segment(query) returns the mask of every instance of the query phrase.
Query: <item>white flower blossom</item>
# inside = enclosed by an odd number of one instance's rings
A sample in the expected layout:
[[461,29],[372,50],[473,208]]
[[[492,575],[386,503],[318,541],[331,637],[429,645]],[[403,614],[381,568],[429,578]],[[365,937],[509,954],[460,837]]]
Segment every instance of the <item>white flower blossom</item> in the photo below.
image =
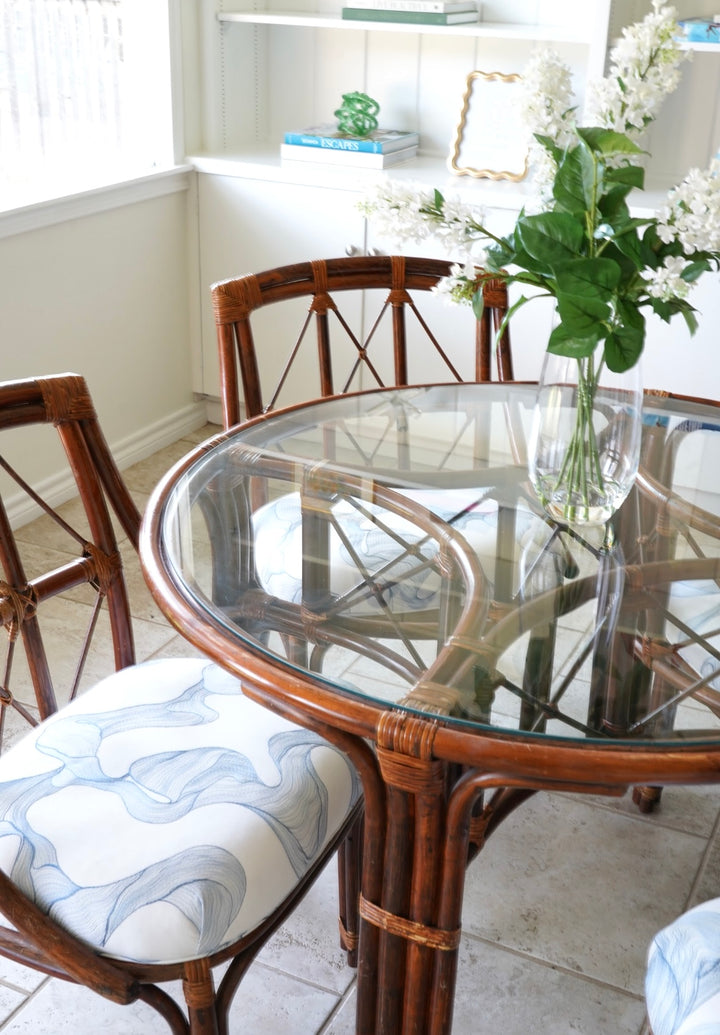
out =
[[444,199],[441,211],[436,208],[434,190],[419,186],[386,179],[380,183],[374,191],[367,194],[359,204],[360,211],[373,221],[374,230],[380,236],[398,244],[409,242],[415,244],[431,239],[440,243],[448,254],[464,261],[472,260],[477,265],[481,265],[485,256],[485,234],[482,228],[484,212],[456,198]]
[[677,11],[672,7],[662,5],[662,0],[653,0],[651,12],[642,21],[624,29],[620,40],[611,52],[609,73],[607,77],[590,83],[584,115],[584,124],[602,126],[636,139],[656,116],[665,97],[677,87],[680,77],[679,64],[688,57],[675,40]]
[[528,134],[528,163],[532,170],[534,187],[544,202],[550,197],[557,166],[548,152],[535,138],[536,134],[548,137],[562,150],[571,145],[575,136],[574,112],[570,70],[552,49],[542,49],[534,53],[523,72],[519,104],[520,120]]
[[647,293],[651,297],[667,301],[686,298],[689,292],[690,285],[681,277],[687,265],[687,260],[683,257],[673,257],[669,256],[665,258],[663,266],[655,270],[647,270],[642,273],[642,277],[647,286]]
[[421,216],[421,210],[433,203],[434,192],[416,185],[386,178],[379,185],[374,192],[369,193],[357,206],[366,217],[373,219],[375,230],[380,237],[389,238],[399,243],[405,242],[420,243],[432,235],[432,226]]
[[440,280],[431,290],[449,304],[472,304],[473,296],[477,289],[478,276],[482,271],[482,262],[468,261],[464,265],[456,264],[451,267],[450,275]]
[[678,240],[687,256],[696,251],[720,251],[720,161],[714,160],[706,171],[691,169],[683,181],[669,192],[666,202],[658,214],[658,234],[663,243],[668,244]]

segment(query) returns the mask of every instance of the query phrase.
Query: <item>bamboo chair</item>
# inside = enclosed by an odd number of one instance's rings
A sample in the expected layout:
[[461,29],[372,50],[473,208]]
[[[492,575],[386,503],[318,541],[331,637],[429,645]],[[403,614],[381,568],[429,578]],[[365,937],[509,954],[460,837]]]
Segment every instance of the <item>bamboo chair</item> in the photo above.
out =
[[[126,583],[108,503],[133,547],[137,544],[140,516],[111,457],[83,378],[69,374],[0,384],[0,429],[3,433],[0,482],[0,622],[7,631],[7,652],[0,695],[4,739],[16,741],[0,757],[0,911],[12,927],[0,926],[0,954],[42,972],[83,985],[122,1005],[141,1000],[162,1015],[173,1035],[228,1035],[228,1011],[238,984],[257,952],[292,910],[355,823],[361,806],[357,774],[344,755],[317,735],[284,720],[246,698],[237,680],[201,657],[136,662]],[[23,478],[16,458],[56,446],[59,435],[80,500],[60,516]],[[23,529],[13,530],[10,518],[27,496],[46,524],[46,550],[24,542]],[[51,673],[62,667],[77,628],[80,652],[76,670]],[[181,979],[186,1011],[159,984]],[[211,968],[230,960],[216,991]],[[255,765],[278,775],[267,782]],[[54,655],[58,636],[62,641],[62,659]]]
[[[428,353],[437,358],[447,381],[491,381],[495,365],[497,381],[511,381],[514,377],[508,328],[499,329],[508,309],[507,286],[498,279],[487,280],[484,291],[485,309],[476,326],[475,350],[461,350],[468,361],[461,370],[437,337],[423,311],[422,297],[451,272],[451,261],[398,256],[357,256],[298,263],[215,283],[211,289],[218,338],[223,420],[225,428],[283,405],[283,393],[296,378],[307,379],[313,366],[318,369],[313,385],[303,393],[306,399],[364,389],[426,383]],[[259,349],[252,326],[260,309],[283,302],[286,310],[297,299],[304,302],[296,311],[297,323],[287,340],[284,362],[268,364],[277,348],[277,333]],[[345,314],[350,302],[364,298],[367,304],[364,335],[360,330],[362,317]],[[306,351],[314,350],[313,362],[302,365]],[[392,357],[391,369],[384,358],[388,351]],[[267,375],[270,365],[277,376]]]
[[[218,343],[223,421],[226,428],[290,403],[361,390],[439,382],[514,381],[510,334],[503,322],[508,311],[507,285],[499,279],[487,279],[484,288],[484,311],[475,324],[474,339],[452,342],[447,327],[447,305],[428,294],[453,269],[451,261],[401,256],[360,256],[298,263],[217,282],[211,288]],[[300,500],[256,498],[254,563],[256,567],[254,589],[267,593],[269,602],[297,600],[307,590],[293,578],[275,580],[294,565],[282,563],[302,556],[302,513]],[[510,564],[495,572],[495,542],[500,535],[517,542],[523,529],[516,525],[515,498],[506,505],[500,499],[484,513],[475,497],[464,514],[464,505],[455,499],[443,510],[436,493],[430,506],[465,536],[481,557],[501,613],[514,593]],[[525,677],[541,697],[550,684],[556,630],[554,624],[530,646]],[[350,601],[367,575],[345,562],[346,552],[329,550],[333,605],[339,612],[344,597]],[[362,558],[364,533],[353,525],[353,513],[339,507],[336,517],[346,543]],[[555,585],[562,581],[566,560],[550,545],[542,562],[547,579]],[[411,557],[415,542],[398,528],[395,542],[388,545],[387,567],[398,561],[404,536]],[[343,614],[343,622],[357,632],[370,631],[371,615]],[[407,623],[422,638],[423,614],[410,612]],[[384,585],[367,585],[366,599],[373,602],[386,592]],[[428,618],[428,637],[437,636],[437,618]],[[314,650],[312,661],[321,667],[322,651]],[[385,631],[386,638],[395,637],[398,625]],[[332,459],[333,442],[328,442],[326,458]],[[451,356],[449,344],[459,346]],[[304,649],[294,643],[287,650]],[[437,307],[429,313],[428,301]],[[382,635],[376,627],[370,635]]]

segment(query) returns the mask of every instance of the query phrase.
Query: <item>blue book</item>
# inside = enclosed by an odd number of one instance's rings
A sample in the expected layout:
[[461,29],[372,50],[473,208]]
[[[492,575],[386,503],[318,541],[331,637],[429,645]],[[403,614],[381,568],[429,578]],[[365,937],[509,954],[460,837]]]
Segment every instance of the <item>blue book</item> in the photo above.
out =
[[699,16],[677,20],[680,31],[678,39],[684,42],[707,43],[720,44],[720,21],[717,17],[705,16]]
[[419,143],[419,136],[417,132],[384,130],[379,129],[362,138],[349,136],[339,132],[336,126],[330,124],[313,127],[299,132],[287,131],[284,136],[284,143],[299,146],[355,152],[365,152],[377,154],[384,154],[414,146],[417,147]]

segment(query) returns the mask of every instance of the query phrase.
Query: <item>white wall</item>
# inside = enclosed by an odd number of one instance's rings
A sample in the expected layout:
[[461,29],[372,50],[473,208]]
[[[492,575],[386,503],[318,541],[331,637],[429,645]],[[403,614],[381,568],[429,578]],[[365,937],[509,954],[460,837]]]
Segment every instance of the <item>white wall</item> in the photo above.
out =
[[[189,259],[194,251],[194,206],[189,191],[195,175],[185,173],[181,189],[6,236],[0,239],[0,376],[3,380],[69,371],[80,373],[86,377],[105,433],[121,466],[135,461],[203,422],[205,409],[195,401],[192,389],[192,343],[197,291],[195,268]],[[34,475],[42,480],[52,474],[51,458],[36,456]]]

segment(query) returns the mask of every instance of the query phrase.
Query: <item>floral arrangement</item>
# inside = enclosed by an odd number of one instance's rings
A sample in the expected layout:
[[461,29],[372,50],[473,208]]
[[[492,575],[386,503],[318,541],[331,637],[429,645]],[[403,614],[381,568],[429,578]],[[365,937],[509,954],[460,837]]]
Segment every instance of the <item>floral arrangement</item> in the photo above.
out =
[[680,78],[680,65],[686,56],[674,39],[678,31],[675,10],[653,0],[652,11],[642,22],[628,28],[613,51],[609,76],[590,84],[583,125],[578,124],[572,101],[570,72],[553,51],[537,52],[524,72],[521,105],[530,138],[530,161],[537,193],[537,212],[522,211],[508,237],[495,236],[483,223],[483,213],[439,193],[388,179],[360,203],[361,210],[374,222],[379,233],[399,241],[421,242],[433,236],[464,261],[437,287],[453,301],[472,303],[478,316],[482,309],[482,281],[496,276],[535,290],[515,301],[508,317],[537,294],[555,297],[559,320],[547,344],[550,352],[582,359],[597,352],[610,369],[620,372],[636,364],[645,342],[645,307],[666,321],[681,313],[692,333],[696,328],[695,311],[688,301],[689,288],[705,271],[720,267],[720,163],[713,161],[706,171],[691,169],[683,183],[671,190],[661,211],[653,217],[633,218],[627,205],[628,194],[644,186],[642,134]]
[[628,195],[644,187],[642,136],[665,98],[679,83],[681,62],[688,56],[679,45],[675,9],[653,0],[650,14],[628,29],[612,52],[609,76],[589,85],[582,125],[573,106],[570,71],[552,50],[535,53],[523,75],[520,109],[528,131],[530,166],[537,197],[532,210],[522,209],[510,234],[498,237],[484,225],[482,212],[439,192],[386,180],[359,204],[379,233],[399,241],[419,243],[434,237],[461,261],[437,287],[450,301],[471,303],[478,318],[483,310],[483,280],[498,277],[522,287],[506,319],[536,296],[553,297],[558,318],[547,345],[548,353],[577,360],[578,403],[574,431],[554,474],[533,479],[543,503],[568,519],[603,512],[604,501],[624,496],[601,453],[591,411],[603,368],[620,374],[638,364],[646,339],[646,310],[667,322],[680,313],[692,334],[697,328],[695,311],[687,298],[692,286],[705,271],[720,268],[720,162],[714,160],[706,171],[694,169],[670,192],[661,210],[649,218],[631,216]]

